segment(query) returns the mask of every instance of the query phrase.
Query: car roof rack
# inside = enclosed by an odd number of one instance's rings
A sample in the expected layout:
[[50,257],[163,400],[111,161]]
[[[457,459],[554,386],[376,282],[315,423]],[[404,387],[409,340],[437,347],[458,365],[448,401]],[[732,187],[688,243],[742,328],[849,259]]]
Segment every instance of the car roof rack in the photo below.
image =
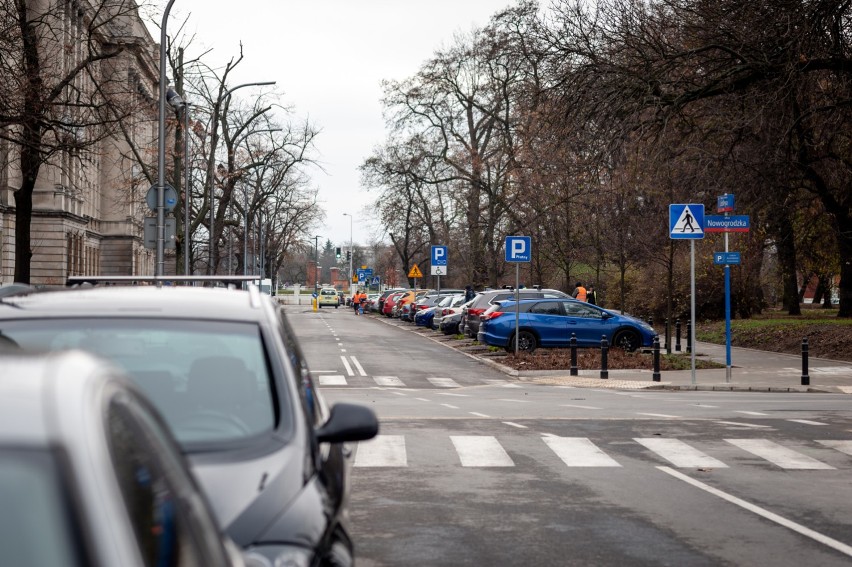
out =
[[93,275],[91,276],[69,276],[66,281],[66,286],[69,287],[86,284],[94,285],[103,284],[128,285],[151,284],[161,285],[165,284],[170,285],[176,283],[192,284],[197,283],[220,283],[230,287],[237,283],[259,281],[260,277],[248,275],[198,275],[188,276],[184,275],[160,276],[113,276]]

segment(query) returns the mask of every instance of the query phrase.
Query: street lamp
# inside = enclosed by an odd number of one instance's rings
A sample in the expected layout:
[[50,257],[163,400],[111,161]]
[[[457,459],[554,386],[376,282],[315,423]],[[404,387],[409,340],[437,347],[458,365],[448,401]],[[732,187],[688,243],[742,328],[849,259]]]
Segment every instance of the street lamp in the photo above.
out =
[[343,213],[344,216],[348,216],[350,219],[350,235],[349,258],[349,271],[348,275],[349,295],[353,294],[352,293],[352,274],[353,276],[352,268],[353,256],[352,252],[353,244],[352,228],[353,224],[353,216],[348,213]]
[[155,276],[164,276],[165,221],[165,125],[167,86],[166,65],[167,31],[167,20],[172,6],[175,0],[169,0],[162,16],[159,67],[160,74],[159,81],[158,135],[158,167],[157,190],[157,236]]
[[250,86],[276,85],[276,81],[267,81],[265,82],[254,82],[241,84],[227,90],[223,94],[218,97],[213,109],[211,131],[211,146],[206,183],[208,184],[207,191],[209,198],[209,212],[208,275],[213,275],[214,269],[214,255],[213,251],[214,245],[214,228],[215,218],[213,173],[215,153],[218,140],[219,112],[222,102],[238,89]]
[[321,236],[316,234],[315,239],[315,297],[318,302],[318,290],[319,268],[319,261],[318,244],[318,240]]

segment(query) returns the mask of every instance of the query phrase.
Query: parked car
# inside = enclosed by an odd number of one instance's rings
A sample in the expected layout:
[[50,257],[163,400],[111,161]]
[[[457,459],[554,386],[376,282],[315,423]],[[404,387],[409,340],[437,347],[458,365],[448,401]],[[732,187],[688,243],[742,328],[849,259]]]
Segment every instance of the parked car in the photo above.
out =
[[248,291],[180,286],[114,286],[11,295],[0,298],[0,335],[24,348],[48,350],[82,348],[115,362],[148,395],[167,422],[210,501],[220,524],[239,547],[266,557],[273,564],[314,565],[352,565],[353,552],[345,511],[348,482],[343,443],[371,438],[377,433],[378,423],[370,408],[340,403],[328,410],[315,384],[287,318],[276,302],[251,285]]
[[140,391],[122,376],[118,368],[81,351],[33,355],[16,352],[9,341],[0,357],[0,555],[3,564],[18,567],[61,566],[245,565],[237,547],[222,534],[204,497],[162,418]]
[[388,295],[382,307],[381,313],[388,317],[393,317],[397,299],[405,292],[403,291],[399,291]]
[[453,295],[449,305],[443,306],[436,310],[433,322],[433,328],[439,329],[445,317],[449,316],[456,313],[460,313],[466,303],[464,299],[466,294],[461,293],[459,294]]
[[[495,303],[509,299],[515,296],[515,291],[508,289],[501,289],[499,290],[491,290],[479,293],[474,299],[472,303],[463,311],[461,327],[464,333],[471,338],[476,338],[479,328],[479,316]],[[543,289],[528,288],[519,290],[522,298],[536,299],[537,298],[570,298],[569,294],[553,289]]]
[[318,308],[322,308],[324,306],[331,306],[338,308],[340,304],[339,296],[337,290],[334,288],[327,287],[320,290],[318,300]]
[[384,291],[380,296],[377,302],[378,307],[377,312],[384,314],[384,308],[385,302],[389,296],[395,293],[406,291],[405,288],[392,288]]
[[[441,310],[450,306],[455,298],[459,298],[463,299],[464,295],[442,295],[438,296],[430,296],[427,306],[421,307],[421,300],[418,301],[417,306],[419,310],[415,312],[414,317],[415,326],[425,326],[432,329],[437,329],[434,319]],[[428,303],[435,303],[429,307]]]
[[629,351],[651,346],[656,333],[652,327],[640,319],[615,313],[587,303],[572,299],[542,299],[538,300],[505,301],[497,303],[480,316],[480,323],[477,339],[482,343],[503,348],[513,352],[516,326],[516,306],[520,312],[518,316],[518,350],[530,352],[538,348],[569,347],[571,335],[575,333],[579,347],[599,347],[604,335],[613,346]]
[[459,326],[462,315],[459,311],[458,313],[454,313],[444,316],[439,326],[439,330],[445,335],[456,334],[460,334]]

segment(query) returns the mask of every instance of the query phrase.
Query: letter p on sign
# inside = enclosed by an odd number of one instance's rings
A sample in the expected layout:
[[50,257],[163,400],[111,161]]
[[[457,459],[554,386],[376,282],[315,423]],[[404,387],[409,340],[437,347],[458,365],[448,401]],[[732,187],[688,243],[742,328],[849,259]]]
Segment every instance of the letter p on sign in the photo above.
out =
[[531,237],[523,236],[507,236],[505,243],[506,262],[516,263],[531,262]]

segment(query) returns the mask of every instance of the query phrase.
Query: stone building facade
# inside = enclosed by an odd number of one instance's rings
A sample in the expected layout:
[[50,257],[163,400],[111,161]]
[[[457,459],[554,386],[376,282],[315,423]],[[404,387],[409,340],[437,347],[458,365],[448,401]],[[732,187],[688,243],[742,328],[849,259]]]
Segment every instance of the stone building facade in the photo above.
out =
[[[137,13],[133,0],[34,0],[29,4],[32,15],[48,14],[52,33],[42,35],[41,55],[46,73],[64,76],[85,57],[88,43],[95,45],[95,49],[119,49],[119,55],[93,63],[90,73],[79,73],[72,87],[83,96],[95,96],[98,89],[110,96],[120,97],[123,108],[135,109],[102,139],[78,153],[71,149],[55,152],[40,168],[33,197],[33,213],[31,227],[31,283],[35,285],[61,285],[69,275],[149,275],[154,273],[154,251],[143,247],[143,217],[150,215],[145,204],[145,194],[150,184],[143,175],[139,160],[156,164],[158,73],[159,49]],[[13,282],[15,258],[15,201],[13,192],[21,186],[18,150],[11,142],[0,140],[0,283]],[[122,10],[92,37],[87,31],[93,15],[106,9]],[[87,136],[86,127],[73,131],[74,136]]]

